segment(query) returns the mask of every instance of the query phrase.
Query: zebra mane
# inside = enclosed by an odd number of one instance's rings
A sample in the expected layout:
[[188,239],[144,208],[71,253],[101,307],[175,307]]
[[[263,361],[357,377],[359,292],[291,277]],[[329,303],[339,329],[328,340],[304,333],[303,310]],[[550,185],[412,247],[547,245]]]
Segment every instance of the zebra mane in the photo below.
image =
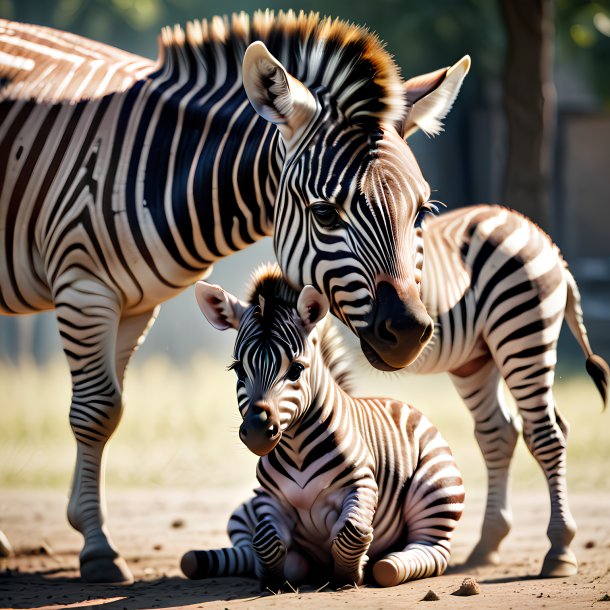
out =
[[[299,293],[289,286],[282,274],[278,264],[263,264],[253,271],[251,276],[248,294],[248,304],[261,307],[263,320],[272,321],[274,312],[280,307],[296,309]],[[334,380],[345,392],[350,393],[352,386],[351,373],[349,363],[351,362],[346,348],[334,321],[330,315],[317,325],[321,353],[324,363],[328,368]]]
[[[179,26],[163,28],[159,40],[158,70],[164,74],[175,73],[176,77],[197,75],[201,71],[216,75],[223,72],[225,77],[241,76],[241,62],[246,48],[252,41],[261,40],[290,73],[311,89],[321,87],[326,90],[344,116],[353,123],[380,122],[394,122],[403,120],[406,110],[405,94],[398,68],[377,35],[364,28],[339,19],[323,18],[317,13],[274,12],[266,10],[255,12],[251,19],[244,11],[233,15],[186,23],[186,32]],[[226,73],[221,64],[227,62]]]

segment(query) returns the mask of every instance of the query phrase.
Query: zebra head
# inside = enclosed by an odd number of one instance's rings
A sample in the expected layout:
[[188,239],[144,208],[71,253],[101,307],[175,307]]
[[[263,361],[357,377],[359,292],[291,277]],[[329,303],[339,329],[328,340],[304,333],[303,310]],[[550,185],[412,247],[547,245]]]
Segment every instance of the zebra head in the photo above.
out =
[[237,375],[237,392],[239,409],[241,414],[240,438],[251,451],[259,456],[266,455],[275,447],[282,437],[306,412],[312,401],[315,385],[313,381],[320,364],[320,351],[316,324],[327,315],[329,307],[327,299],[311,286],[304,287],[300,294],[288,287],[277,267],[269,267],[257,273],[249,302],[245,303],[218,286],[199,281],[196,285],[196,297],[202,312],[214,327],[222,330],[233,328],[238,331],[234,352],[234,361],[231,367]]
[[[429,133],[437,133],[458,92],[470,63],[468,56],[450,68],[407,81],[407,94],[399,78],[396,92],[392,74],[382,77],[388,81],[375,84],[380,68],[363,62],[362,74],[337,60],[316,68],[335,72],[342,88],[337,91],[330,76],[326,84],[311,88],[289,73],[260,41],[248,46],[243,63],[244,86],[255,111],[277,126],[285,152],[274,208],[274,247],[279,266],[295,290],[311,284],[327,297],[332,312],[358,336],[364,354],[372,365],[383,370],[397,370],[414,362],[432,335],[434,325],[421,299],[420,280],[423,262],[423,241],[418,227],[424,214],[430,210],[430,190],[404,137],[419,128]],[[340,71],[354,71],[351,81]]]

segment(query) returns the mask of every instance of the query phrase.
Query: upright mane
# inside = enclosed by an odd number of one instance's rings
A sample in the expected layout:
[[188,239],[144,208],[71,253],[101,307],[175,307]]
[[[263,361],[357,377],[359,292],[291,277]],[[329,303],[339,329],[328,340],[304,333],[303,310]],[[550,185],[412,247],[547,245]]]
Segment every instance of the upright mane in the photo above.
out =
[[[270,321],[278,307],[296,309],[299,293],[291,288],[284,279],[278,264],[267,264],[259,267],[252,273],[248,298],[248,304],[261,306],[263,319],[267,318]],[[317,325],[321,353],[324,364],[328,367],[332,377],[346,392],[350,393],[352,383],[349,359],[345,346],[330,315]]]
[[393,122],[402,120],[406,111],[404,92],[398,68],[378,37],[366,29],[339,19],[321,18],[318,13],[275,12],[267,10],[255,12],[252,18],[243,12],[236,14],[188,23],[185,31],[179,26],[163,28],[159,40],[158,71],[163,74],[190,75],[203,70],[213,79],[223,72],[222,60],[227,60],[226,70],[230,73],[241,74],[241,62],[246,48],[252,41],[261,40],[288,71],[311,89],[320,87],[327,91],[339,110],[352,122]]

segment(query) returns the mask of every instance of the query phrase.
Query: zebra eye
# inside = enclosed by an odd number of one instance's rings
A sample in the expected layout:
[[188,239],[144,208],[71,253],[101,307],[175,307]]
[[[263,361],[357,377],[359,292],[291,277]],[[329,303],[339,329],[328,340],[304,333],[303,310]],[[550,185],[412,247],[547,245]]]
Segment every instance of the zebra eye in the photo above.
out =
[[295,362],[291,364],[286,376],[288,380],[293,381],[293,382],[298,380],[301,374],[304,369],[303,365]]
[[430,211],[425,208],[420,208],[416,217],[414,225],[416,229],[417,228],[421,227],[426,215]]
[[229,368],[235,371],[237,377],[239,381],[244,381],[246,378],[246,373],[244,368],[240,361],[235,361]]
[[321,204],[312,205],[310,209],[311,209],[317,221],[322,227],[332,229],[336,228],[340,225],[341,221],[338,211],[334,206],[327,204]]

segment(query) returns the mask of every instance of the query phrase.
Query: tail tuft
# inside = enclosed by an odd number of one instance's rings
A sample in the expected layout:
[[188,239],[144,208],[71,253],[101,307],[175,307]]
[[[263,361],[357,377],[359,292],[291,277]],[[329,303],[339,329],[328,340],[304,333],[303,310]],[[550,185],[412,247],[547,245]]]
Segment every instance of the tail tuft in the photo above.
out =
[[603,400],[603,409],[606,409],[608,397],[608,389],[610,377],[610,369],[605,360],[596,354],[593,354],[586,359],[586,369],[588,373],[593,380]]

